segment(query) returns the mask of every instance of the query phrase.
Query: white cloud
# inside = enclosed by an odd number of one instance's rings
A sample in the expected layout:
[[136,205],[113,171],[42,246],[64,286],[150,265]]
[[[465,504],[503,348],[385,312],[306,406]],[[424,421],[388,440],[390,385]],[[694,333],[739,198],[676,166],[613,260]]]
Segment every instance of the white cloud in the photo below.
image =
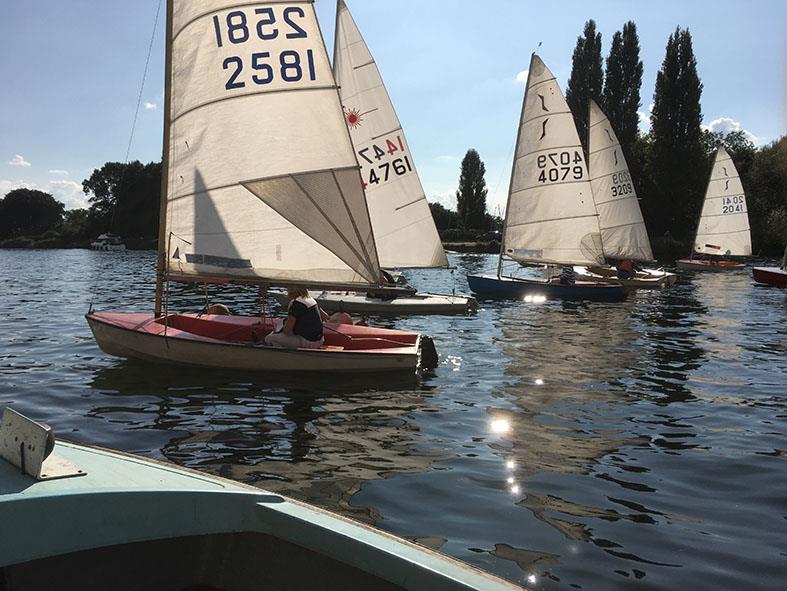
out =
[[648,132],[650,128],[651,122],[650,118],[652,114],[654,106],[654,104],[652,101],[648,106],[648,111],[637,111],[639,118],[639,128],[640,132],[644,133]]
[[523,83],[523,84],[527,82],[528,72],[527,68],[526,70],[521,71],[516,75],[515,80],[518,82]]
[[703,125],[702,128],[711,132],[726,135],[732,132],[739,131],[743,131],[745,137],[750,141],[756,145],[760,145],[762,140],[747,130],[743,129],[740,123],[728,117],[721,117],[712,121],[707,125]]
[[7,163],[12,166],[29,167],[32,165],[25,160],[23,156],[17,154]]
[[157,105],[158,104],[147,101],[145,101],[144,104],[144,108],[147,110],[155,110],[157,109]]
[[48,171],[49,174],[56,175],[62,175],[66,176],[69,174],[68,171],[59,169],[53,169]]
[[18,180],[17,181],[0,179],[0,197],[4,197],[9,192],[15,189],[22,188],[33,189],[43,191],[51,194],[57,200],[64,204],[66,209],[88,208],[89,204],[87,200],[87,196],[83,193],[81,184],[74,181],[62,180],[55,180],[42,184]]

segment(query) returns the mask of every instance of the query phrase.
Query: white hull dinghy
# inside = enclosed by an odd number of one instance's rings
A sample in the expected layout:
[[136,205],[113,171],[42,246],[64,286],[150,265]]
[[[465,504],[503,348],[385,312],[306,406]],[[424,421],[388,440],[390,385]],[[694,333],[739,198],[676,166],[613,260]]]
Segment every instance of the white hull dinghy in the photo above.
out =
[[99,346],[111,354],[157,362],[249,370],[352,371],[415,370],[426,341],[417,334],[365,327],[325,326],[325,346],[319,349],[284,350],[261,345],[274,324],[273,318],[199,316],[191,314],[169,314],[166,281],[268,286],[369,290],[382,285],[382,273],[359,166],[343,113],[338,91],[312,3],[272,1],[232,5],[224,0],[167,0],[164,149],[155,314],[88,313],[87,318]]
[[[750,256],[752,252],[750,226],[747,210],[745,193],[737,170],[731,157],[723,146],[719,146],[716,152],[699,222],[695,236],[693,252],[689,258],[676,261],[677,268],[682,270],[719,272],[740,271],[746,268],[742,262],[718,258],[722,256]],[[701,258],[693,258],[696,253]]]
[[648,289],[661,290],[670,287],[676,283],[678,278],[677,274],[655,269],[644,269],[635,273],[634,277],[625,279],[618,277],[618,273],[615,268],[596,266],[585,267],[576,265],[575,269],[578,279],[589,281],[593,281],[613,283],[619,283],[623,285],[626,290],[643,289]]
[[3,542],[0,546],[0,586],[6,591],[37,591],[48,588],[63,591],[128,591],[169,589],[180,591],[247,591],[253,589],[314,590],[514,591],[522,588],[446,556],[317,507],[233,481],[133,455],[53,439],[51,430],[6,408],[0,430],[0,521],[3,525]]
[[[477,301],[473,297],[423,293],[418,292],[404,295],[387,296],[347,291],[324,291],[313,296],[323,310],[327,312],[346,312],[352,314],[369,314],[392,315],[421,314],[468,314],[478,309]],[[289,304],[286,292],[270,291],[270,295],[284,308]]]

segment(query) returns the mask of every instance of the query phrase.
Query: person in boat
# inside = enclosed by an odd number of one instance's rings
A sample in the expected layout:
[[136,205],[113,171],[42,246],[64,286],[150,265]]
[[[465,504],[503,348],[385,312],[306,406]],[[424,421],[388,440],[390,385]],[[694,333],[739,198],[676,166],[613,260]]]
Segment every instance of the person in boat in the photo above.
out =
[[623,279],[631,279],[637,274],[635,273],[643,269],[632,259],[627,259],[620,261],[616,267],[618,278]]
[[[390,292],[371,290],[366,292],[367,297],[377,299],[384,301],[390,301],[396,298],[396,295]],[[396,282],[392,275],[381,268],[381,285],[388,287],[396,287]]]
[[559,279],[561,285],[574,285],[576,282],[576,276],[573,265],[564,265],[560,274]]
[[284,324],[280,331],[270,333],[265,338],[265,345],[290,349],[304,348],[309,349],[319,349],[324,344],[323,331],[323,320],[327,320],[327,315],[310,295],[306,287],[296,286],[287,289],[289,299],[288,314]]

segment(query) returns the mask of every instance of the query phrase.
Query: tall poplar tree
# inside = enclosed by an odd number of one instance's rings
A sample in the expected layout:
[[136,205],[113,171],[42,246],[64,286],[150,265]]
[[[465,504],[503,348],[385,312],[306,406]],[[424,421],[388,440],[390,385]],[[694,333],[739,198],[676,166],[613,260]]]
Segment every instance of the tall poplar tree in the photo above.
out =
[[609,119],[622,147],[626,160],[631,160],[633,145],[637,137],[639,120],[638,110],[640,106],[640,90],[642,82],[643,64],[639,57],[640,49],[636,25],[632,20],[624,24],[622,32],[616,32],[613,37],[609,55],[606,61],[606,70],[602,100],[602,108]]
[[697,73],[697,63],[693,51],[691,34],[688,29],[682,30],[678,27],[668,40],[664,61],[657,75],[651,120],[651,132],[653,140],[653,148],[650,174],[654,191],[647,196],[645,203],[646,215],[651,228],[658,235],[667,231],[680,238],[691,238],[697,224],[707,178],[709,162],[702,143],[700,99],[703,87]]
[[487,229],[486,210],[486,198],[488,191],[484,177],[485,173],[485,166],[476,150],[469,149],[462,161],[458,190],[456,194],[459,219],[463,228],[485,230]]
[[572,69],[566,90],[566,100],[574,116],[579,134],[583,146],[587,152],[587,138],[589,102],[590,98],[600,103],[603,80],[603,74],[601,52],[601,34],[596,32],[596,22],[591,19],[585,23],[583,36],[578,37],[572,59]]

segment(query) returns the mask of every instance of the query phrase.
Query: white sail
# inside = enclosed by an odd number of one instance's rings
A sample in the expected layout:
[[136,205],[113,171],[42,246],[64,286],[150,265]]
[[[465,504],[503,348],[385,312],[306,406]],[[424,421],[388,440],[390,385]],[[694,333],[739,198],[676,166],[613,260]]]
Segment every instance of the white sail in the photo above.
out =
[[594,201],[598,212],[604,256],[610,258],[649,261],[653,260],[653,254],[633,183],[621,146],[608,119],[597,104],[591,99],[589,113],[589,169]]
[[716,153],[698,227],[694,248],[694,252],[701,253],[723,255],[747,256],[752,254],[750,229],[745,196],[741,181],[734,163],[724,147],[720,146]]
[[571,112],[553,75],[535,53],[531,59],[520,124],[507,207],[502,254],[521,262],[595,264],[603,261],[598,215],[594,204],[584,156]]
[[168,166],[164,244],[167,272],[176,275],[285,282],[370,284],[379,280],[379,265],[358,166],[341,111],[341,106],[312,1],[277,1],[248,3],[237,0],[172,1],[169,90]]
[[347,123],[360,165],[380,263],[384,267],[446,267],[448,263],[402,128],[375,62],[343,0],[338,0],[334,58],[334,70]]

